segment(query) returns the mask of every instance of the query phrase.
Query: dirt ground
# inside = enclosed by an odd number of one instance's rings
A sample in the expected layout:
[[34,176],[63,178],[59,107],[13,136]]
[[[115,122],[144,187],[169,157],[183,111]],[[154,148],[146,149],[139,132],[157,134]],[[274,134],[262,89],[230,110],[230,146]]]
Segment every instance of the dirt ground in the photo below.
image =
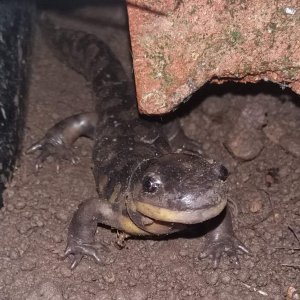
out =
[[[122,251],[114,247],[117,233],[106,228],[99,227],[95,238],[105,242],[112,251],[103,256],[103,265],[98,265],[91,259],[84,259],[74,271],[69,270],[70,262],[63,257],[70,218],[80,202],[88,197],[97,197],[91,170],[91,156],[92,142],[87,139],[80,139],[76,144],[76,154],[81,158],[77,166],[63,161],[58,171],[54,161],[50,160],[36,173],[34,156],[22,155],[13,180],[5,194],[5,206],[0,212],[0,300],[75,299],[121,300],[164,299],[286,299],[300,299],[300,105],[300,99],[276,86],[263,84],[254,86],[207,86],[182,108],[185,112],[182,121],[186,134],[202,143],[205,154],[225,164],[231,173],[227,181],[229,188],[229,198],[233,201],[234,227],[236,235],[252,252],[252,256],[239,254],[241,268],[235,268],[228,257],[224,256],[218,269],[212,270],[210,258],[200,259],[199,255],[204,246],[205,238],[197,234],[198,227],[168,238],[154,239],[133,239],[128,241]],[[93,110],[94,102],[90,87],[84,79],[55,58],[37,30],[34,51],[28,113],[24,144],[25,149],[44,134],[47,129],[62,118],[83,111]],[[116,53],[122,50],[118,36],[124,37],[124,31],[114,23],[108,30],[103,24],[97,33],[107,39]],[[78,23],[77,17],[73,16],[68,24]],[[93,26],[77,25],[83,29],[94,28]],[[120,57],[125,60],[127,55],[123,53]],[[97,13],[93,9],[89,16]]]

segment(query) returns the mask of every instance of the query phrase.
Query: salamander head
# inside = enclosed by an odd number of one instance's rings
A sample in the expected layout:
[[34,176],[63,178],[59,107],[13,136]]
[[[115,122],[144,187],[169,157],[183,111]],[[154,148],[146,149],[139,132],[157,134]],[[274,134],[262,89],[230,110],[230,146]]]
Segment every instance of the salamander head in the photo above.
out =
[[207,161],[204,157],[182,153],[180,154],[170,154],[147,161],[135,173],[131,182],[131,188],[132,198],[129,209],[141,214],[156,221],[180,223],[185,224],[193,224],[202,222],[217,216],[226,206],[227,200],[224,194],[224,182],[228,175],[227,169],[223,166],[214,162]]

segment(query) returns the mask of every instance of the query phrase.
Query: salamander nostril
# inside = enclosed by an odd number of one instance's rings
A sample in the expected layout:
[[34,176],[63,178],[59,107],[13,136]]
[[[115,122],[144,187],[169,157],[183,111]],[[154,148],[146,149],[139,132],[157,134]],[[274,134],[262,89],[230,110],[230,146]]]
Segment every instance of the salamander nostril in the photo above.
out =
[[227,178],[229,174],[228,170],[227,169],[227,168],[222,165],[220,165],[219,170],[219,179],[222,179],[220,180],[225,181]]

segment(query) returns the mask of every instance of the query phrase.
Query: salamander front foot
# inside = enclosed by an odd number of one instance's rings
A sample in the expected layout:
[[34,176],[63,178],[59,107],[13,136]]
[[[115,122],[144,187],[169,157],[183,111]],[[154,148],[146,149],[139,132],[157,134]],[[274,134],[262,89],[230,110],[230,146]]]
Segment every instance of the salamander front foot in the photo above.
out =
[[70,265],[71,270],[74,270],[78,265],[81,261],[84,256],[88,256],[92,257],[95,261],[96,263],[101,264],[102,262],[100,258],[99,252],[101,251],[110,252],[110,250],[106,245],[100,244],[94,244],[82,243],[78,241],[74,240],[70,241],[69,240],[67,247],[65,251],[64,258],[69,257],[71,260],[71,267]]
[[233,236],[227,235],[229,236],[224,236],[221,238],[217,240],[212,241],[208,241],[208,242],[205,247],[203,252],[199,255],[199,258],[202,259],[206,257],[210,257],[212,258],[213,268],[216,269],[219,265],[223,253],[226,253],[231,259],[231,260],[238,269],[240,266],[240,264],[238,256],[238,250],[240,250],[244,253],[251,255],[251,251],[247,249],[243,243]]

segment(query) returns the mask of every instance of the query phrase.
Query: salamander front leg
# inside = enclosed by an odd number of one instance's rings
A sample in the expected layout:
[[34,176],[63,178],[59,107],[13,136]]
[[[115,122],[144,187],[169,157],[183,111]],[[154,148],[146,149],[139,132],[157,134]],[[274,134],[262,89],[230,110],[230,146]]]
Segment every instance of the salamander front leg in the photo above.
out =
[[65,253],[65,257],[71,257],[71,269],[74,269],[80,262],[83,256],[92,256],[97,263],[101,263],[101,257],[100,252],[109,252],[108,247],[102,244],[95,244],[95,235],[98,223],[104,224],[115,227],[115,214],[113,211],[112,207],[108,202],[102,201],[98,198],[93,199],[89,199],[80,204],[77,210],[74,214],[69,227],[67,245]]
[[44,137],[34,144],[27,149],[26,153],[30,154],[40,150],[36,163],[36,169],[40,168],[42,164],[46,159],[47,157],[52,156],[58,159],[63,159],[71,161],[75,164],[76,160],[71,147],[73,144],[79,137],[84,136],[88,137],[93,138],[94,134],[95,127],[98,119],[96,113],[81,113],[83,114],[78,114],[65,119],[56,124],[47,131]]
[[239,267],[239,260],[237,254],[237,250],[240,250],[246,254],[250,254],[250,252],[235,236],[233,230],[231,216],[229,208],[225,208],[222,213],[213,219],[206,222],[207,227],[210,231],[206,235],[207,239],[207,243],[205,249],[200,255],[201,259],[211,255],[214,269],[218,267],[222,254],[225,253],[229,256],[232,257],[235,265]]

